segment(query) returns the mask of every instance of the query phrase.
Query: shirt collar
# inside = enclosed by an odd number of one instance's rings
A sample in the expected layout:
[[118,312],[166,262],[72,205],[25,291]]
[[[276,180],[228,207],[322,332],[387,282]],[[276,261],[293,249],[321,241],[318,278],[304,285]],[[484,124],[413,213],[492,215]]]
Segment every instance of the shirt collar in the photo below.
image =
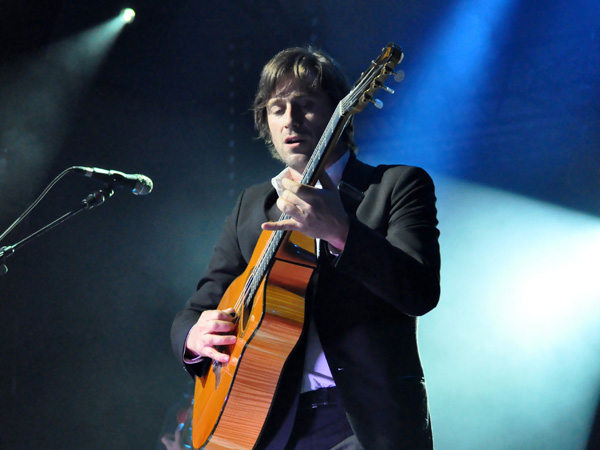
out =
[[[327,173],[330,177],[335,185],[337,186],[341,180],[343,173],[350,156],[350,152],[346,151],[335,163],[326,170]],[[279,174],[272,178],[271,182],[273,186],[276,190],[279,196],[283,193],[283,188],[281,184],[281,181],[285,176],[289,168],[287,167],[279,173]],[[316,187],[321,187],[320,181],[317,181]]]

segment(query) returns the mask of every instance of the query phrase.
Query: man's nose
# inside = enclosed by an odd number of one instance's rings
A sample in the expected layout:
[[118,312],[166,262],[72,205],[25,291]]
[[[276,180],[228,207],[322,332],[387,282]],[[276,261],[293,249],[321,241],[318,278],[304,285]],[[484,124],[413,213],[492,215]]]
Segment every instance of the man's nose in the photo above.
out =
[[302,120],[302,113],[301,108],[292,104],[288,106],[285,117],[286,126],[293,126],[301,124]]

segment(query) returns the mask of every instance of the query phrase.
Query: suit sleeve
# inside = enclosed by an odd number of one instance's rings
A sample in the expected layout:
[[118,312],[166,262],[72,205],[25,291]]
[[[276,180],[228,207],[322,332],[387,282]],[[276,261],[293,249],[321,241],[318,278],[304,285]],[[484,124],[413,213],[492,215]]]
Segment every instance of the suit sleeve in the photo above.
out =
[[[247,264],[241,251],[237,233],[237,225],[244,193],[239,198],[231,214],[226,218],[223,231],[215,246],[205,274],[199,282],[195,293],[186,303],[183,309],[175,316],[171,330],[171,340],[174,353],[178,360],[183,361],[186,340],[191,328],[197,321],[203,311],[217,308],[226,289],[236,277],[242,273]],[[186,369],[192,374],[197,373],[199,364],[188,364],[184,362]]]
[[390,168],[379,168],[377,182],[370,185],[355,215],[351,217],[350,228],[345,248],[334,263],[337,270],[360,283],[381,299],[408,315],[417,316],[427,313],[437,305],[440,293],[440,260],[434,186],[432,180],[424,170],[414,167],[399,166]]

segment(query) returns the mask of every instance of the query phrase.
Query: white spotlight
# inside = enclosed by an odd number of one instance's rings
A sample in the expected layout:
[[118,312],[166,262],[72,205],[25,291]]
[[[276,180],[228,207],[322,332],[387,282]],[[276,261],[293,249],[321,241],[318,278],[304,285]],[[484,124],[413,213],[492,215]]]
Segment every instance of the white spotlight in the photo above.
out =
[[136,14],[134,10],[130,8],[127,8],[122,10],[120,14],[121,20],[125,23],[129,23],[133,22],[134,19]]

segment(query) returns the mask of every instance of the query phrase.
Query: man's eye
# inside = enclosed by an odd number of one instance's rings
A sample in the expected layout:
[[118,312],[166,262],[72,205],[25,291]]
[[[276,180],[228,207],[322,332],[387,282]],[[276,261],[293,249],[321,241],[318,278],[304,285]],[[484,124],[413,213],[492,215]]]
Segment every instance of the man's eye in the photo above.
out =
[[310,100],[305,100],[299,103],[299,107],[305,110],[311,109],[313,106],[314,102]]

